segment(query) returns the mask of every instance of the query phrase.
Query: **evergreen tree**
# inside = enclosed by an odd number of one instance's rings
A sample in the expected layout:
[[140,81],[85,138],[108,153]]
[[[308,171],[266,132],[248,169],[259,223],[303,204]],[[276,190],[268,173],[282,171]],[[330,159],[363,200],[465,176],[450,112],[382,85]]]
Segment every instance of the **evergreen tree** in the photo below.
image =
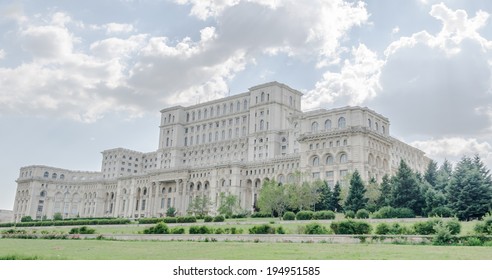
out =
[[435,185],[433,185],[434,188],[439,191],[443,193],[445,193],[452,174],[452,167],[448,160],[445,160],[441,166],[438,170],[436,176],[436,180]]
[[344,209],[349,210],[356,212],[360,209],[366,208],[368,200],[365,196],[366,190],[362,180],[358,171],[356,169],[351,177],[348,197],[347,198]]
[[325,210],[331,210],[330,206],[333,199],[333,194],[330,188],[330,187],[326,181],[323,181],[323,182],[318,190],[319,194],[319,199],[318,203],[315,204],[315,209],[316,211]]
[[330,210],[337,212],[342,212],[343,210],[343,208],[341,204],[341,187],[338,181],[337,182],[334,187],[333,190],[332,198],[329,209]]
[[433,187],[435,187],[436,186],[438,169],[437,164],[435,161],[431,160],[428,165],[424,175],[424,179]]
[[366,191],[365,196],[368,200],[366,208],[367,211],[373,212],[378,209],[377,208],[377,201],[380,197],[381,196],[380,192],[380,188],[379,185],[374,177],[369,180],[369,181],[366,187]]
[[395,175],[392,186],[392,207],[397,208],[407,208],[411,209],[418,215],[422,213],[422,209],[424,201],[420,191],[419,182],[416,175],[414,173],[404,161],[402,160],[396,175]]
[[492,197],[490,176],[488,176],[489,172],[477,156],[473,160],[465,156],[457,165],[450,182],[447,190],[448,202],[449,207],[453,210],[458,219],[463,220],[469,220],[481,218],[483,216],[490,210]]
[[380,185],[380,195],[376,202],[377,208],[380,208],[386,206],[390,206],[392,201],[392,192],[390,178],[387,174],[385,174],[382,179],[382,181]]

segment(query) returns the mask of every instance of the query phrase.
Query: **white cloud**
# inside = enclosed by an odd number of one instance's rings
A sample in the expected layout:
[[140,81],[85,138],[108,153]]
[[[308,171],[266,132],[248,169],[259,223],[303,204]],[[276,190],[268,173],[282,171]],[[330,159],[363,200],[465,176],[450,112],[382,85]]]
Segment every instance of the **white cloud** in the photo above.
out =
[[477,154],[492,167],[492,146],[487,142],[478,140],[475,138],[469,138],[454,137],[450,138],[435,139],[424,141],[415,141],[410,144],[424,151],[429,157],[441,162],[445,159],[455,162],[459,161],[464,156],[472,157]]
[[0,50],[0,60],[4,59],[6,57],[6,53],[5,50],[1,49]]
[[321,81],[317,82],[315,88],[307,93],[305,97],[303,107],[309,109],[328,106],[336,102],[340,104],[351,105],[359,105],[375,97],[377,93],[381,88],[379,81],[381,69],[384,64],[383,60],[378,59],[377,54],[368,49],[364,44],[360,44],[357,48],[353,47],[352,52],[352,60],[345,60],[341,69],[339,72],[325,72]]
[[129,33],[134,31],[135,29],[133,25],[131,24],[112,23],[111,23],[104,25],[107,34],[122,33]]

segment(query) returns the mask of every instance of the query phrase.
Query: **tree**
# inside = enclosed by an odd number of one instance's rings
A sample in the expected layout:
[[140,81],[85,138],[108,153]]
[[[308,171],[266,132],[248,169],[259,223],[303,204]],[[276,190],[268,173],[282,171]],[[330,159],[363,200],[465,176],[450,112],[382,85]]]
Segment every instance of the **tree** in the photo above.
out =
[[446,206],[446,198],[444,194],[440,191],[439,190],[435,190],[428,182],[424,182],[423,189],[422,187],[422,192],[424,197],[425,205],[423,210],[423,214],[428,216],[430,212],[431,213],[434,208]]
[[315,209],[316,211],[325,210],[333,210],[330,208],[333,198],[333,194],[330,188],[330,187],[326,181],[323,181],[318,190],[319,194],[319,200],[315,205]]
[[350,180],[349,194],[345,203],[344,210],[350,210],[356,212],[360,209],[366,208],[368,199],[365,196],[366,190],[362,180],[358,171],[355,170]]
[[174,207],[169,207],[166,212],[166,216],[169,217],[173,217],[175,216],[177,211],[176,210]]
[[366,187],[366,191],[365,196],[368,200],[367,205],[367,210],[371,211],[372,212],[376,210],[377,206],[376,202],[380,196],[380,191],[378,183],[377,183],[375,178],[374,177],[369,180],[369,181]]
[[230,217],[236,212],[237,212],[240,207],[239,206],[239,201],[237,196],[230,194],[227,195],[223,192],[221,192],[220,197],[220,205],[218,209],[218,212],[222,215],[226,215],[224,216]]
[[452,166],[448,160],[445,160],[441,166],[438,170],[436,176],[436,180],[435,185],[433,185],[434,188],[439,191],[443,193],[445,193],[448,185],[450,181],[453,170],[452,171]]
[[308,210],[312,209],[319,200],[320,195],[319,190],[324,182],[318,180],[314,182],[304,182],[300,184],[287,184],[286,189],[289,199],[289,205],[288,203],[289,208],[293,209],[304,210],[308,209]]
[[389,206],[391,205],[392,197],[392,189],[391,185],[390,178],[387,174],[385,174],[382,179],[382,181],[380,185],[380,195],[376,202],[377,209],[385,206]]
[[413,210],[417,214],[421,214],[423,206],[424,201],[420,191],[419,182],[415,174],[403,160],[401,160],[399,168],[396,175],[392,181],[392,207],[397,208],[408,208]]
[[437,186],[436,185],[438,172],[437,163],[436,161],[431,160],[428,165],[424,175],[424,179],[433,187]]
[[258,197],[258,205],[261,212],[265,213],[269,213],[273,215],[277,213],[279,217],[283,217],[282,216],[288,206],[289,202],[289,198],[286,189],[283,185],[279,184],[274,180],[264,181]]
[[333,189],[332,199],[331,201],[329,210],[335,211],[336,212],[341,211],[339,212],[343,211],[343,209],[340,203],[341,203],[341,188],[339,183],[338,180]]
[[447,191],[448,201],[448,205],[454,212],[458,219],[463,220],[469,220],[481,218],[483,216],[490,210],[492,197],[491,188],[492,184],[490,179],[489,172],[478,157],[474,158],[473,160],[467,157],[463,157],[461,161],[457,165],[450,182]]
[[188,212],[194,215],[204,216],[208,213],[210,205],[212,204],[210,200],[207,196],[204,195],[200,196],[201,195],[194,197],[190,203],[188,210]]
[[30,216],[24,216],[21,218],[21,222],[29,222],[33,221],[32,217]]
[[54,213],[53,218],[53,220],[63,220],[63,217],[61,213],[57,212],[58,213]]

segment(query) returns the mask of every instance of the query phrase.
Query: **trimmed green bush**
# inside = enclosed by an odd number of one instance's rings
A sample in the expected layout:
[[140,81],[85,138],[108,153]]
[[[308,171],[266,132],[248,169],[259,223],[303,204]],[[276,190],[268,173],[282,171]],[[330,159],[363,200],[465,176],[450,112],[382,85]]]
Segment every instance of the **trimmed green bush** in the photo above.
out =
[[299,220],[312,220],[314,215],[314,212],[312,211],[299,211],[296,215],[296,219]]
[[329,211],[329,210],[327,211],[320,211],[314,212],[314,220],[331,220],[335,219],[335,213],[333,211]]
[[380,219],[401,218],[415,218],[415,214],[412,209],[406,208],[395,208],[388,206],[386,206],[381,208],[371,216],[373,217],[371,218]]
[[146,234],[168,234],[169,232],[169,228],[165,223],[161,222],[160,222],[156,224],[156,226],[148,228],[149,229],[144,229],[143,233]]
[[461,225],[459,221],[454,219],[454,220],[447,221],[445,224],[445,227],[447,227],[452,235],[458,235],[461,231]]
[[416,234],[423,235],[431,235],[436,233],[435,229],[433,228],[437,225],[442,223],[442,221],[438,219],[431,219],[433,220],[424,221],[415,223],[413,226],[414,231]]
[[209,223],[207,222],[211,222],[215,219],[211,216],[205,216],[204,218],[204,222]]
[[185,234],[185,228],[181,227],[174,227],[170,228],[170,234]]
[[314,235],[327,234],[329,233],[329,230],[325,227],[317,223],[311,223],[307,225],[306,225],[304,229],[304,234],[310,234]]
[[368,219],[369,217],[369,212],[365,209],[359,209],[356,213],[356,215],[355,215],[357,219]]
[[162,218],[142,218],[138,220],[138,223],[141,224],[155,224],[160,222],[164,222],[164,219]]
[[163,222],[167,224],[172,223],[177,223],[177,218],[175,217],[165,217],[163,221]]
[[294,213],[290,211],[286,212],[285,212],[283,216],[283,220],[295,220],[296,216],[295,213]]
[[483,221],[476,224],[474,228],[474,231],[478,234],[488,235],[492,235],[492,216],[490,215],[488,215],[484,217]]
[[93,234],[97,231],[95,229],[89,228],[85,226],[83,226],[79,228],[72,228],[69,233],[70,234]]
[[181,217],[177,217],[177,223],[195,223],[197,220],[195,216],[179,216]]
[[398,223],[386,224],[388,223],[381,223],[377,225],[375,233],[381,235],[398,235],[409,234],[409,230],[406,227],[402,226]]
[[452,210],[448,207],[444,206],[438,206],[440,207],[433,208],[431,212],[427,215],[430,217],[443,217],[441,218],[452,217],[453,215]]
[[268,224],[263,224],[265,225],[261,225],[255,226],[249,229],[249,234],[275,234],[275,228]]
[[344,216],[345,214],[345,218],[350,219],[355,218],[355,212],[351,210],[347,210],[346,212],[345,210]]
[[189,229],[189,234],[212,234],[214,232],[213,229],[210,228],[206,226],[191,226]]
[[215,216],[213,220],[213,222],[223,222],[225,221],[225,217],[222,215],[217,215],[219,216]]
[[256,212],[251,215],[251,218],[270,218],[272,217],[271,213],[264,213],[260,212]]
[[349,220],[343,220],[345,221],[336,222],[332,222],[330,226],[334,233],[337,234],[370,234],[372,229],[371,225],[369,223],[361,221]]

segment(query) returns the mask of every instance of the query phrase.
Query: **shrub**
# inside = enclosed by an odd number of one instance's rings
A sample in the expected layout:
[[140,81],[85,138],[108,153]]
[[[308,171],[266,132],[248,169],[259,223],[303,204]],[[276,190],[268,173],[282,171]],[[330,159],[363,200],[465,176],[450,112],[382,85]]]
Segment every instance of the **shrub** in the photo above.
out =
[[182,227],[173,227],[175,228],[171,228],[170,233],[173,234],[183,234],[185,233],[185,229]]
[[29,222],[33,221],[32,217],[30,216],[24,216],[21,218],[21,222]]
[[204,218],[204,222],[209,223],[207,222],[211,222],[215,219],[211,216],[205,216]]
[[386,206],[381,208],[376,212],[372,215],[373,218],[378,219],[403,218],[413,218],[415,217],[415,213],[411,209],[407,208],[395,208],[388,206]]
[[464,245],[467,246],[480,246],[484,245],[484,243],[481,239],[471,236],[473,237],[469,237],[464,241]]
[[72,228],[69,233],[70,234],[93,234],[97,231],[95,229],[89,228],[85,226],[83,226],[79,228]]
[[275,234],[275,228],[271,226],[268,224],[263,224],[265,225],[261,225],[255,226],[249,229],[249,233],[252,234]]
[[332,211],[317,211],[319,212],[314,212],[314,219],[317,220],[331,220],[335,219],[335,213]]
[[213,222],[223,222],[225,221],[225,217],[222,215],[217,215],[219,216],[215,216],[213,220]]
[[441,223],[437,223],[434,228],[434,229],[436,233],[432,241],[433,245],[448,245],[452,243],[455,241],[448,227],[445,226]]
[[195,223],[197,219],[195,218],[197,217],[191,216],[179,216],[181,217],[177,217],[177,223]]
[[296,216],[295,213],[294,213],[290,211],[286,212],[285,212],[283,216],[283,220],[295,220]]
[[54,213],[53,218],[53,220],[57,221],[58,220],[63,220],[63,218],[62,214],[58,212],[59,213]]
[[452,210],[448,207],[444,206],[440,206],[435,208],[427,215],[430,217],[452,217],[453,215]]
[[442,222],[438,219],[434,219],[430,220],[421,222],[418,222],[413,225],[414,232],[417,234],[422,235],[431,235],[436,233],[436,231],[434,228],[437,224],[441,224]]
[[165,220],[161,218],[142,218],[138,220],[138,223],[141,224],[155,224],[159,222],[163,222]]
[[156,226],[148,228],[149,229],[144,229],[143,233],[146,234],[167,234],[169,233],[169,229],[167,225],[164,223],[162,222],[160,222],[156,224]]
[[271,213],[264,213],[260,212],[256,212],[251,215],[251,218],[270,218],[272,217]]
[[325,227],[317,223],[312,223],[305,226],[303,234],[315,234],[317,235],[322,234],[328,234],[329,232],[329,230]]
[[286,233],[285,229],[281,226],[277,228],[276,231],[277,234],[286,234]]
[[169,217],[175,217],[177,211],[176,210],[174,207],[169,207],[166,212],[166,216]]
[[461,231],[461,225],[459,221],[457,220],[450,220],[445,223],[445,227],[449,229],[450,233],[453,235],[458,235]]
[[483,221],[476,224],[474,228],[474,230],[477,234],[492,235],[492,216],[490,215],[486,215],[488,216],[485,216]]
[[365,209],[359,209],[356,213],[356,215],[355,215],[357,219],[368,219],[369,217],[369,212]]
[[189,229],[189,234],[212,234],[214,230],[206,226],[191,226]]
[[167,217],[165,218],[164,218],[163,222],[166,223],[177,223],[177,218],[175,217]]
[[386,224],[388,223],[380,223],[376,228],[376,234],[383,235],[398,235],[407,234],[409,233],[406,227],[402,226],[398,223]]
[[224,234],[225,233],[225,229],[221,228],[216,228],[214,231],[215,234]]
[[296,215],[296,219],[299,220],[312,220],[314,215],[314,212],[312,211],[299,211]]
[[346,212],[345,210],[345,218],[349,219],[350,218],[355,218],[355,212],[351,210],[347,210]]
[[372,228],[370,224],[366,222],[350,220],[344,220],[346,221],[337,222],[333,222],[330,226],[334,233],[337,234],[370,234]]

